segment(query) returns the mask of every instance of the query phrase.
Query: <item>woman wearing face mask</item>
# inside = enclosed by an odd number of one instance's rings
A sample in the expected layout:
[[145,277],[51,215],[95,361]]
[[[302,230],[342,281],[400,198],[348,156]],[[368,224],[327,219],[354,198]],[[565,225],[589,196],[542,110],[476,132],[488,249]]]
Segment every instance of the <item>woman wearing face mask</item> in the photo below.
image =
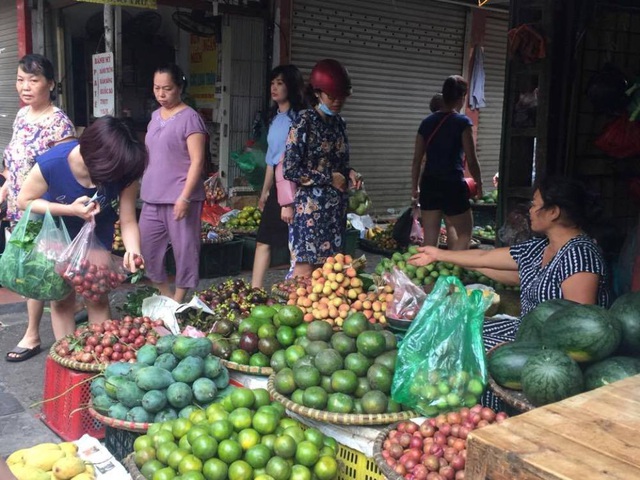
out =
[[271,94],[273,105],[269,112],[269,128],[267,137],[268,147],[266,157],[267,165],[264,182],[259,202],[259,207],[263,212],[257,234],[257,240],[253,269],[252,286],[256,288],[263,288],[264,274],[270,265],[271,253],[271,248],[287,246],[288,236],[288,225],[293,217],[293,207],[287,204],[281,207],[278,201],[279,194],[275,179],[275,171],[282,160],[286,142],[292,122],[297,119],[298,113],[304,108],[303,93],[304,83],[302,75],[298,68],[293,65],[282,65],[273,69],[270,76]]
[[[142,253],[145,259],[145,272],[162,294],[182,303],[189,288],[195,288],[199,280],[199,259],[201,243],[201,212],[205,195],[202,176],[205,157],[206,127],[200,115],[181,100],[186,84],[186,77],[177,65],[171,64],[157,69],[153,79],[153,91],[160,108],[154,112],[148,126],[145,141],[149,154],[149,163],[142,178],[140,197],[144,203],[139,222],[141,234],[144,239]],[[171,292],[167,279],[164,258],[170,242],[176,263],[175,294]]]
[[[0,203],[7,199],[7,218],[13,228],[23,213],[18,207],[17,197],[28,174],[39,156],[61,141],[75,136],[74,126],[65,113],[53,104],[56,96],[53,65],[47,58],[37,54],[28,54],[19,61],[16,82],[16,87],[20,100],[25,106],[18,111],[13,126],[13,135],[4,152],[3,158],[5,183],[0,189]],[[27,331],[14,349],[7,353],[6,360],[10,362],[23,361],[41,352],[39,328],[45,302],[28,298],[27,303],[28,322]]]
[[323,263],[327,258],[340,252],[346,227],[347,190],[349,180],[355,188],[360,188],[361,180],[359,174],[349,166],[349,146],[345,123],[340,114],[347,97],[351,94],[351,81],[347,70],[335,59],[325,59],[318,62],[312,69],[307,90],[308,101],[314,107],[301,112],[299,120],[291,127],[284,157],[284,177],[298,185],[294,200],[294,210],[290,241],[290,245],[295,262],[293,276],[309,277],[315,266]]

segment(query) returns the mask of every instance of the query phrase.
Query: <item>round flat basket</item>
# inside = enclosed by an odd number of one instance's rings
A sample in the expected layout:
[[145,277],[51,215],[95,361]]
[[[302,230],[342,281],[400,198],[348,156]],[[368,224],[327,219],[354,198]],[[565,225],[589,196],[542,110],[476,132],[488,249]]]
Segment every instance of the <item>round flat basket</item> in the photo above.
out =
[[224,359],[220,359],[222,363],[227,369],[249,374],[253,375],[264,376],[269,376],[274,373],[272,367],[263,367],[251,366],[229,361]]
[[96,411],[90,403],[88,410],[91,416],[105,425],[118,429],[141,433],[145,433],[148,429],[151,423],[144,423],[127,421],[115,419],[105,416]]
[[374,442],[373,451],[373,458],[384,477],[389,480],[404,480],[403,476],[395,472],[387,463],[385,459],[382,455],[382,450],[384,442],[391,431],[398,427],[398,422],[388,426],[379,433]]
[[[498,385],[492,377],[488,374],[488,380],[489,386],[496,396],[503,400],[506,404],[521,412],[527,412],[537,407],[530,403],[522,391],[510,389]],[[493,352],[506,343],[502,343],[493,347],[487,351],[486,355],[488,359]]]
[[122,463],[130,475],[132,480],[146,480],[140,471],[135,463],[134,458],[134,454],[130,454],[124,459]]
[[408,330],[413,320],[400,319],[394,318],[387,315],[385,317],[387,320],[389,327],[398,331],[403,331],[403,332]]
[[271,375],[268,380],[267,389],[273,399],[284,405],[286,409],[305,417],[315,420],[346,425],[381,425],[393,423],[419,416],[416,412],[410,411],[406,411],[395,413],[373,414],[346,414],[323,411],[305,407],[292,401],[276,391],[273,383],[275,375]]
[[391,257],[396,250],[390,250],[379,247],[375,242],[366,239],[360,238],[359,241],[359,246],[362,250],[370,253],[379,254],[384,256]]
[[271,290],[271,294],[279,300],[288,301],[289,299],[289,293],[274,286],[273,286]]
[[83,363],[73,360],[59,356],[55,350],[58,345],[60,340],[52,345],[49,352],[49,356],[53,359],[52,360],[66,368],[67,368],[79,371],[90,372],[101,372],[105,370],[108,364],[96,363]]

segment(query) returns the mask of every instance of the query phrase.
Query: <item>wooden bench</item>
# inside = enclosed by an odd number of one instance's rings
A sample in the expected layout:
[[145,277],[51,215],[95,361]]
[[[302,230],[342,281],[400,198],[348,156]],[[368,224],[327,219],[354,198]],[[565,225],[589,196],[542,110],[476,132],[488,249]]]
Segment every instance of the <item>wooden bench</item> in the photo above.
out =
[[627,480],[640,479],[640,374],[621,381],[531,411],[509,419],[501,424],[490,425],[469,434],[465,475],[465,480]]

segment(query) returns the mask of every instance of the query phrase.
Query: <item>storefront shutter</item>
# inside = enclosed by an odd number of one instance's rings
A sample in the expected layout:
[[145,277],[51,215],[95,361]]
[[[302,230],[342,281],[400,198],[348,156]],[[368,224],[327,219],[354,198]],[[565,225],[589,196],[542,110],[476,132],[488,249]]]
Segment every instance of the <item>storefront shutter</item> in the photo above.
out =
[[18,57],[17,32],[17,23],[16,6],[15,2],[0,2],[0,155],[12,137],[12,125],[19,107],[19,102],[16,92],[15,85]]
[[499,162],[501,142],[506,56],[508,21],[508,15],[492,12],[487,18],[484,42],[485,68],[485,98],[487,107],[480,109],[477,138],[477,151],[481,167],[484,187],[486,191],[493,190],[492,179],[499,168]]
[[306,79],[315,62],[323,58],[332,57],[344,63],[352,76],[353,94],[342,111],[348,126],[352,166],[364,175],[366,187],[373,201],[374,213],[385,215],[389,208],[400,209],[410,202],[411,164],[416,133],[420,122],[429,112],[428,106],[431,96],[440,90],[446,76],[462,73],[465,32],[465,7],[425,0],[402,1],[380,0],[296,0],[294,4],[291,49],[292,62],[302,70]]

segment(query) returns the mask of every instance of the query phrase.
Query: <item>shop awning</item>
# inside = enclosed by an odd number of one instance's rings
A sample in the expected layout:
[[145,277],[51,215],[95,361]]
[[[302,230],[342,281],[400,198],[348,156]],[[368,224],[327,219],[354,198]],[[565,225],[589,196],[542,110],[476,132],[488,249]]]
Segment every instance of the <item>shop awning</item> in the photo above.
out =
[[157,8],[157,0],[75,0],[79,2],[89,3],[106,4],[115,6],[136,7],[138,8],[155,9]]

